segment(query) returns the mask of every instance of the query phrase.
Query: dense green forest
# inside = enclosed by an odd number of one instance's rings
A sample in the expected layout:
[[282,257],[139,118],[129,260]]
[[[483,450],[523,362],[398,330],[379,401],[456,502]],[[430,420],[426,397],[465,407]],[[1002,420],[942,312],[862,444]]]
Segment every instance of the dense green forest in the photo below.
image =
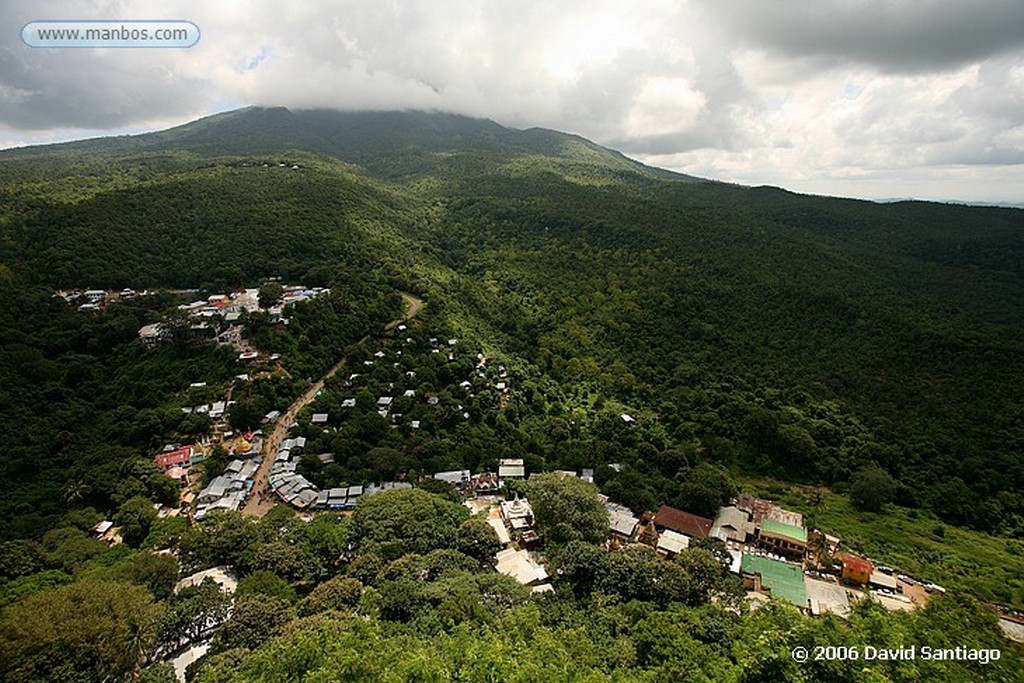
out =
[[15,282],[60,286],[240,286],[273,275],[310,284],[386,284],[423,294],[454,329],[472,330],[482,342],[515,355],[557,383],[566,397],[563,414],[608,401],[632,405],[658,423],[668,440],[657,448],[692,445],[718,464],[840,488],[858,471],[879,465],[898,482],[894,499],[905,506],[929,508],[951,523],[1017,536],[1024,532],[1024,428],[1019,385],[1024,373],[1022,265],[1024,237],[1020,210],[912,203],[890,204],[801,196],[770,188],[742,188],[653,171],[574,137],[543,131],[514,132],[486,122],[444,115],[379,115],[244,109],[160,134],[4,153],[1,261]]
[[[651,169],[574,136],[438,114],[303,112],[249,108],[156,134],[0,152],[0,476],[0,530],[6,539],[2,584],[7,625],[115,581],[135,584],[114,608],[150,624],[193,609],[224,610],[214,593],[170,597],[165,583],[177,568],[151,565],[148,548],[173,548],[188,569],[235,564],[253,591],[275,595],[276,612],[264,601],[240,612],[198,680],[248,680],[261,667],[280,679],[322,669],[321,679],[382,678],[535,678],[740,680],[843,680],[859,670],[793,668],[787,648],[811,642],[930,642],[953,620],[976,622],[978,643],[998,638],[985,611],[961,593],[913,615],[890,615],[864,605],[847,624],[828,619],[805,622],[781,606],[739,615],[710,599],[720,587],[659,597],[644,588],[654,567],[641,555],[607,568],[586,546],[554,547],[552,563],[578,561],[608,575],[560,578],[557,595],[537,601],[501,581],[454,537],[406,557],[344,546],[353,528],[333,518],[310,525],[331,538],[307,539],[300,522],[261,560],[253,544],[274,544],[261,525],[227,516],[229,546],[211,550],[208,532],[149,519],[140,500],[173,504],[178,490],[151,462],[164,444],[188,441],[210,425],[180,407],[235,391],[234,427],[255,427],[263,413],[282,409],[343,355],[354,367],[379,350],[404,353],[396,373],[376,367],[352,387],[336,374],[294,431],[311,439],[310,453],[332,451],[335,464],[306,457],[299,469],[319,486],[355,485],[449,469],[493,469],[500,457],[523,457],[529,471],[592,468],[601,491],[639,512],[667,503],[708,516],[755,475],[820,488],[862,510],[819,515],[883,558],[909,554],[846,525],[853,514],[905,517],[931,529],[954,525],[949,538],[986,538],[984,579],[958,573],[947,584],[985,600],[1024,608],[1024,417],[1024,214],[1018,210],[907,202],[883,205],[711,182]],[[331,288],[330,296],[297,306],[287,327],[247,313],[244,334],[258,349],[282,354],[280,370],[239,385],[237,355],[191,335],[176,310],[187,298],[264,285],[269,279]],[[374,411],[376,397],[392,389],[438,395],[437,412],[409,400],[401,412],[423,423],[419,430],[393,429]],[[158,291],[95,311],[78,311],[53,291],[96,287]],[[97,520],[115,517],[134,528],[133,549],[105,550],[85,533]],[[413,292],[427,303],[408,339],[382,330],[400,311],[399,291]],[[475,378],[477,353],[508,370],[511,392],[458,386]],[[83,645],[82,660],[133,668],[163,635],[138,639],[137,658],[115,662]],[[138,341],[139,326],[169,319],[176,334],[152,349]],[[71,631],[25,660],[45,669],[56,652],[89,631]],[[1015,670],[936,670],[936,676],[1013,680]],[[878,670],[879,680],[914,680],[930,673],[896,666]],[[431,353],[432,337],[460,339],[455,360]],[[332,414],[331,434],[308,427],[313,409]],[[460,660],[463,643],[481,642],[478,660]],[[770,643],[754,636],[769,626],[782,635]],[[42,669],[26,668],[11,680],[32,680]],[[926,565],[940,568],[941,538]],[[347,396],[358,400],[348,414],[339,405]],[[314,596],[338,602],[310,609]]]
[[[846,622],[831,616],[808,620],[787,604],[776,601],[752,611],[742,607],[740,584],[722,562],[720,545],[697,544],[667,562],[645,547],[611,555],[583,538],[565,537],[560,513],[568,501],[579,514],[571,527],[582,536],[591,528],[603,534],[603,519],[588,526],[586,509],[602,512],[594,486],[554,477],[528,485],[556,585],[556,592],[537,595],[489,566],[499,542],[488,524],[471,518],[464,507],[419,489],[397,490],[364,499],[349,518],[327,512],[306,523],[281,506],[258,522],[237,513],[217,512],[191,529],[182,519],[153,520],[137,547],[106,548],[72,526],[46,534],[39,543],[13,541],[3,544],[4,571],[22,576],[3,585],[4,612],[0,624],[0,667],[9,681],[93,681],[125,675],[142,666],[139,680],[167,682],[172,676],[167,664],[149,664],[154,648],[163,653],[203,638],[209,625],[218,625],[209,654],[189,667],[188,677],[197,681],[311,680],[517,680],[855,681],[974,680],[1010,681],[1024,674],[1020,650],[1004,642],[992,613],[964,594],[940,596],[916,612],[888,612],[869,600],[858,605]],[[973,648],[991,653],[991,661],[792,661],[794,647],[840,646]],[[224,564],[234,566],[241,577],[233,600],[211,581],[172,593],[178,573]],[[177,555],[153,554],[167,547]]]

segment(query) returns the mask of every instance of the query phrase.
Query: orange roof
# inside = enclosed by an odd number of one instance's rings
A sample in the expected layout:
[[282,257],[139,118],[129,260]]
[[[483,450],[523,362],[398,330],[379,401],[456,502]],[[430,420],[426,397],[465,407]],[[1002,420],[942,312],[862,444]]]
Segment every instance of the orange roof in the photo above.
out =
[[847,553],[841,553],[836,556],[842,563],[844,568],[852,572],[859,574],[864,574],[870,576],[874,569],[872,563],[865,558]]

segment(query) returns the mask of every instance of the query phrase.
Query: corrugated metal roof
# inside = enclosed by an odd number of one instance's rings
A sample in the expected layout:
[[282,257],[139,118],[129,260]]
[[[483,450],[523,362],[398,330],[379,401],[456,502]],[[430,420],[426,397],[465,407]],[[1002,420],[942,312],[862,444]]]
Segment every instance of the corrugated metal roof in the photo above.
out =
[[749,574],[759,574],[761,578],[761,583],[764,588],[769,589],[772,595],[784,599],[801,608],[807,608],[807,595],[804,577],[800,567],[773,559],[754,555],[744,554],[742,558],[742,572]]
[[762,532],[767,532],[776,535],[786,537],[806,543],[807,539],[806,529],[805,528],[783,523],[773,519],[762,519],[761,526]]
[[691,537],[703,538],[707,537],[713,524],[712,520],[664,505],[659,508],[654,518],[654,524]]

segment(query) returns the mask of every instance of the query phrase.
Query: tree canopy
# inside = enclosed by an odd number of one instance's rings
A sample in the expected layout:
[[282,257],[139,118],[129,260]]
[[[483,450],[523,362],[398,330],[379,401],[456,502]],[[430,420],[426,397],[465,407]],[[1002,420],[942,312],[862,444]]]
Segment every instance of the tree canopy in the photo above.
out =
[[543,540],[553,543],[566,543],[577,540],[598,543],[606,539],[609,532],[609,517],[599,497],[599,492],[595,486],[574,477],[561,477],[553,472],[532,476],[528,488],[529,499],[533,512],[536,531]]

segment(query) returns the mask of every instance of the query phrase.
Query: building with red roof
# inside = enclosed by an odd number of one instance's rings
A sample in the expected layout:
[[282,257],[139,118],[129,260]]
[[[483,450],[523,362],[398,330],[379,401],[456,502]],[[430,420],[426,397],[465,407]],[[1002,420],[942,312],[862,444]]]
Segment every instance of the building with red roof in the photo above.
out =
[[847,553],[840,553],[835,556],[842,564],[842,570],[841,579],[848,580],[861,584],[867,584],[869,581],[874,570],[872,563],[865,558]]
[[707,538],[713,525],[713,520],[689,513],[663,504],[653,518],[654,525],[660,531],[666,529],[679,533],[692,538]]
[[192,446],[185,446],[172,451],[160,453],[155,456],[155,461],[158,467],[165,471],[173,467],[189,467],[192,454]]

